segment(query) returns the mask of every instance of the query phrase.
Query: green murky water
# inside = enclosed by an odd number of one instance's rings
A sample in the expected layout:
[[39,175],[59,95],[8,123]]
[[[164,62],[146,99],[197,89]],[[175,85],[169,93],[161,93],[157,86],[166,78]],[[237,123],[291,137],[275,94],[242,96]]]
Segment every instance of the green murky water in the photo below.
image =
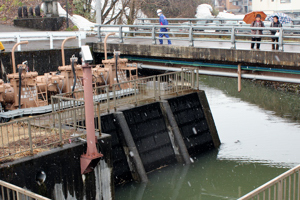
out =
[[300,164],[300,147],[299,143],[300,139],[300,95],[277,91],[276,90],[256,85],[250,81],[243,81],[242,86],[242,92],[237,93],[237,83],[236,79],[215,77],[201,76],[201,89],[205,90],[207,95],[222,144],[220,149],[209,152],[194,158],[194,163],[188,167],[181,164],[172,165],[149,174],[149,182],[146,184],[130,183],[116,187],[116,199],[127,200],[169,199],[172,200],[200,200],[235,199],[247,193],[294,166]]

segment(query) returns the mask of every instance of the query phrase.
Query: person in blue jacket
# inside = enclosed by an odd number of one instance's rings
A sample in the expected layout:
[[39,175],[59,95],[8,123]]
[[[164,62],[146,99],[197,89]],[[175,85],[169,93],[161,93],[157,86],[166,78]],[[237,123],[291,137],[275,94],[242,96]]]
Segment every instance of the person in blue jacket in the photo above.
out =
[[[168,21],[164,15],[163,16],[162,11],[163,10],[159,9],[158,8],[157,13],[160,18],[159,19],[159,24],[162,25],[168,25]],[[167,38],[169,38],[169,35],[167,34],[159,34],[159,38],[163,38],[164,35]],[[167,28],[162,28],[161,27],[160,32],[168,32]],[[159,39],[160,44],[163,44],[163,39]],[[171,40],[168,40],[168,44],[171,45]]]

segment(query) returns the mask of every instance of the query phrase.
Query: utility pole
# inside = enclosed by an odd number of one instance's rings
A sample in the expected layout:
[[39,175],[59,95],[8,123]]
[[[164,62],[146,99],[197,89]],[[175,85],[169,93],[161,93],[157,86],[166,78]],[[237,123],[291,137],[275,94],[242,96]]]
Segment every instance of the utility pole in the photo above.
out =
[[102,10],[101,6],[102,8],[101,1],[102,0],[96,0],[96,23],[98,24],[102,24],[102,11],[100,10]]
[[68,15],[68,0],[66,0],[66,18],[67,28],[69,28],[69,24]]

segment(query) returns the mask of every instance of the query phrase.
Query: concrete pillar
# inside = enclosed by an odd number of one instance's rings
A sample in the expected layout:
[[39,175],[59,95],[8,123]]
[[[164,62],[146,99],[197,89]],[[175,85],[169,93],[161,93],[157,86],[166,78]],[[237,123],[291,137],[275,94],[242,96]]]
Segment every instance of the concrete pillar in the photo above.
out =
[[212,137],[215,148],[218,148],[220,145],[221,144],[217,131],[212,114],[209,106],[208,101],[206,97],[206,95],[204,91],[200,91],[197,93],[205,116],[209,129],[210,133]]
[[[180,156],[181,160],[180,158],[179,163],[180,161],[186,164],[190,164],[191,163],[190,156],[187,149],[176,121],[169,104],[167,101],[163,101],[160,103],[163,114],[165,117],[166,121],[171,127],[171,131],[174,136],[176,146],[178,147],[179,152],[175,152],[177,151],[174,149],[175,153],[175,155]],[[173,143],[173,148],[175,148],[174,144]],[[172,137],[170,137],[170,138],[172,142]]]
[[125,150],[126,156],[130,157],[130,159],[128,161],[129,164],[131,158],[133,161],[134,167],[137,172],[139,177],[139,181],[144,182],[148,182],[148,178],[143,164],[136,146],[134,141],[132,135],[125,118],[123,113],[121,112],[117,112],[113,114],[119,123],[120,127],[122,130],[124,139],[129,152],[126,152]]

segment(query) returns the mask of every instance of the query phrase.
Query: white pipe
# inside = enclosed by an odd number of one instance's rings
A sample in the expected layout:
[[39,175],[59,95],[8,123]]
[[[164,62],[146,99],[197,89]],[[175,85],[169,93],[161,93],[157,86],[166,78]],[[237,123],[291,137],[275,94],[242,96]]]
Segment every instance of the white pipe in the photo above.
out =
[[[242,78],[252,79],[261,80],[274,81],[283,82],[296,83],[300,84],[300,79],[283,77],[273,76],[260,75],[248,74],[242,74]],[[198,70],[198,73],[204,75],[222,76],[227,77],[233,77],[237,78],[239,74],[235,73],[229,72],[224,72],[205,70]],[[160,66],[146,65],[143,64],[139,67],[146,69],[162,70],[169,71],[181,71],[181,68],[169,67]],[[197,73],[196,69],[195,72]]]

